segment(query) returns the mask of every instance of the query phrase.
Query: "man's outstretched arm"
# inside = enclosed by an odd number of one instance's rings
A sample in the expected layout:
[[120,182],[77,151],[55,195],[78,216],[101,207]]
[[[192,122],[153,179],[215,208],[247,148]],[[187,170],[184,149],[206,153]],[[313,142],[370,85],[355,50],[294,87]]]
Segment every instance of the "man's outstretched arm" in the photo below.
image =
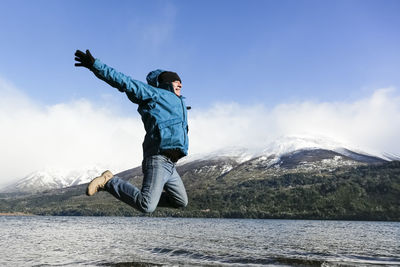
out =
[[92,56],[89,50],[86,50],[86,54],[78,49],[75,53],[75,60],[79,63],[75,63],[75,67],[85,67],[89,69],[100,79],[106,82],[110,85],[116,88],[121,92],[125,92],[130,100],[135,103],[140,103],[147,100],[155,98],[158,92],[152,87],[140,81],[134,79],[122,73],[117,71],[113,68],[108,66]]

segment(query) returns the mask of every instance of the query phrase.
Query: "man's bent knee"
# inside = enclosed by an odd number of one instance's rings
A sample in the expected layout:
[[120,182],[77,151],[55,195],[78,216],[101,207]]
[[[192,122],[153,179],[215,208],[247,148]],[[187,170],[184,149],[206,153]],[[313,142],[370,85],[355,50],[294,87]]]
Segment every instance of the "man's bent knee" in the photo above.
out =
[[155,203],[150,202],[146,201],[142,201],[138,206],[138,210],[144,213],[150,213],[154,212],[157,206],[157,204]]
[[153,207],[144,207],[140,208],[140,211],[144,213],[151,213],[155,211],[155,208]]
[[174,203],[174,207],[177,208],[183,208],[187,206],[188,205],[188,201],[187,199],[183,199],[183,200],[178,201]]

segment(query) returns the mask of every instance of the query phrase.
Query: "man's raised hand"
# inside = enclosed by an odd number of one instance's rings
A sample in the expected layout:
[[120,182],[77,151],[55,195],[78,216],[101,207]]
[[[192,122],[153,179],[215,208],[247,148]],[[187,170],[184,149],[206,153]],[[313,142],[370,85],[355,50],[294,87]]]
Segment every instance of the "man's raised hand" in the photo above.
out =
[[79,62],[74,64],[77,67],[85,67],[90,69],[93,65],[95,61],[95,59],[91,54],[89,50],[86,50],[86,53],[83,52],[79,50],[76,50],[75,55],[75,60]]

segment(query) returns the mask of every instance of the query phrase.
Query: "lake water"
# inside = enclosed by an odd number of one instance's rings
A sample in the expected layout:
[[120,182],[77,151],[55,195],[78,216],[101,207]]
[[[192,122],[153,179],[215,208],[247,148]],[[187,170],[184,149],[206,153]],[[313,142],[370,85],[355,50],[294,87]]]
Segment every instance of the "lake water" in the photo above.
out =
[[338,221],[212,219],[162,218],[140,217],[46,217],[37,216],[27,217],[0,216],[0,236],[1,240],[0,257],[0,266],[151,266],[155,265],[176,266],[333,266],[400,266],[400,222],[360,222]]

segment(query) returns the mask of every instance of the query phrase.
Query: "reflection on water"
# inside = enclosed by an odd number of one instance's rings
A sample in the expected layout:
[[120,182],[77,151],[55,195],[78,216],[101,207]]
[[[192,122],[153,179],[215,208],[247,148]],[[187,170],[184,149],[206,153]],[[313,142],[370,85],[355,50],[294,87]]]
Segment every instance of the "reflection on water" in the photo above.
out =
[[259,266],[263,265],[282,266],[400,266],[400,223],[394,222],[307,221],[301,220],[246,220],[212,219],[161,218],[87,217],[0,217],[0,236],[2,243],[0,254],[0,266],[18,266],[53,265],[74,266],[78,265],[93,266],[143,266],[168,265],[227,265],[235,266],[242,265]]

